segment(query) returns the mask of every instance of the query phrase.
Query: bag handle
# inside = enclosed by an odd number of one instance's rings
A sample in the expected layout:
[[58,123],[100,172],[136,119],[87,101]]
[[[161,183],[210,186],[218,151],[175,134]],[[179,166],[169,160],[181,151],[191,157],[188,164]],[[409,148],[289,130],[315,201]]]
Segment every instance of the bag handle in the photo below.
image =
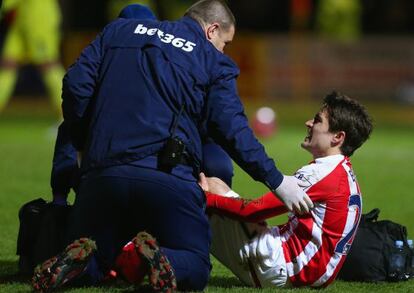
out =
[[380,209],[376,208],[375,208],[368,213],[363,215],[363,220],[366,222],[372,222],[377,221],[380,211]]

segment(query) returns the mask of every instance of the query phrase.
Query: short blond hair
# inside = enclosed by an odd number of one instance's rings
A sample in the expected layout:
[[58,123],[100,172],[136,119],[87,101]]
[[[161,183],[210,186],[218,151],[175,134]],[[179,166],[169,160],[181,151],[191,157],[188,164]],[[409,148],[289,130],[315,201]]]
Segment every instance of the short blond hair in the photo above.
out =
[[235,26],[236,22],[233,14],[228,6],[225,1],[219,0],[201,0],[192,5],[186,12],[185,15],[190,17],[194,19],[198,22],[203,26],[216,22],[226,31]]

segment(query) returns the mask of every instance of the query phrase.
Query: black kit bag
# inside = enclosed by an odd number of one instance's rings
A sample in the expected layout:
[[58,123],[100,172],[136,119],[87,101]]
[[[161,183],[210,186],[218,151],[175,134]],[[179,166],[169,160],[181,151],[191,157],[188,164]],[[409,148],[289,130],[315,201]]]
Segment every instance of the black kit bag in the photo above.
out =
[[410,253],[407,241],[407,234],[406,227],[388,220],[377,221],[380,209],[373,209],[372,211],[362,216],[357,232],[349,253],[345,261],[343,266],[338,275],[338,279],[349,281],[374,282],[406,280],[408,276],[402,275],[395,279],[390,279],[390,258],[394,248],[396,239],[404,242],[404,254],[406,258],[406,270],[407,272]]
[[57,254],[63,250],[65,246],[65,238],[70,210],[72,206],[62,206],[46,202],[44,199],[40,198],[31,201],[23,205],[19,211],[19,218],[20,224],[17,243],[17,250],[16,254],[19,255],[19,272],[22,274],[32,274],[33,270],[36,265]]

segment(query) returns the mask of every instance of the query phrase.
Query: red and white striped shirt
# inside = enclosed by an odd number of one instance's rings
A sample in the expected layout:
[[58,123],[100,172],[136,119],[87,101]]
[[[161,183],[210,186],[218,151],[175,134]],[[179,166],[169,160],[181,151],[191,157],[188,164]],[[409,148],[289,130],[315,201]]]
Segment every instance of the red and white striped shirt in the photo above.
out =
[[[289,220],[286,224],[272,228],[279,230],[289,281],[295,287],[306,286],[319,287],[328,285],[333,281],[341,268],[354,237],[360,219],[362,203],[359,186],[353,173],[351,164],[348,158],[341,155],[334,155],[317,159],[296,172],[295,176],[301,181],[301,185],[314,203],[314,208],[310,214],[300,216],[289,213]],[[250,201],[210,194],[207,194],[207,205],[210,210],[242,221],[259,222],[271,217],[287,212],[287,210],[281,201],[275,197],[273,193],[270,192],[257,199]]]

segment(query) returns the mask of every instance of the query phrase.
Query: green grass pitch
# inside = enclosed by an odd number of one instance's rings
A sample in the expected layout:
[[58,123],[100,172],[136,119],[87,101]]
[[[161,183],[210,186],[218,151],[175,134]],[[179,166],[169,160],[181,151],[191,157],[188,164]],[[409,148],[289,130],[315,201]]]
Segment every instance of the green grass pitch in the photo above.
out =
[[[18,224],[17,212],[20,206],[29,200],[39,197],[50,199],[49,182],[55,131],[56,124],[51,116],[44,111],[49,107],[28,106],[24,104],[13,106],[0,116],[0,292],[30,292],[29,282],[17,276],[17,257],[15,253]],[[414,158],[414,109],[387,105],[373,105],[367,107],[374,117],[376,127],[371,138],[351,159],[363,193],[363,211],[367,212],[376,207],[381,209],[380,218],[393,220],[406,226],[410,237],[414,239],[414,195],[412,191]],[[298,146],[305,134],[304,120],[311,117],[318,108],[317,104],[304,105],[286,104],[275,104],[279,117],[279,130],[276,136],[263,142],[269,154],[276,159],[278,167],[285,173],[292,173],[312,158]],[[273,289],[259,290],[245,287],[225,268],[213,259],[213,269],[210,282],[205,292],[293,292],[293,290]],[[328,288],[325,292],[414,292],[414,280],[402,283],[375,284],[349,283],[338,281]],[[254,197],[266,191],[265,186],[253,181],[237,167],[233,188],[243,196]],[[69,289],[68,292],[134,292],[135,288],[124,284],[115,286],[95,288]],[[271,225],[286,222],[286,215],[270,220]],[[312,292],[312,289],[295,289],[294,292]]]

